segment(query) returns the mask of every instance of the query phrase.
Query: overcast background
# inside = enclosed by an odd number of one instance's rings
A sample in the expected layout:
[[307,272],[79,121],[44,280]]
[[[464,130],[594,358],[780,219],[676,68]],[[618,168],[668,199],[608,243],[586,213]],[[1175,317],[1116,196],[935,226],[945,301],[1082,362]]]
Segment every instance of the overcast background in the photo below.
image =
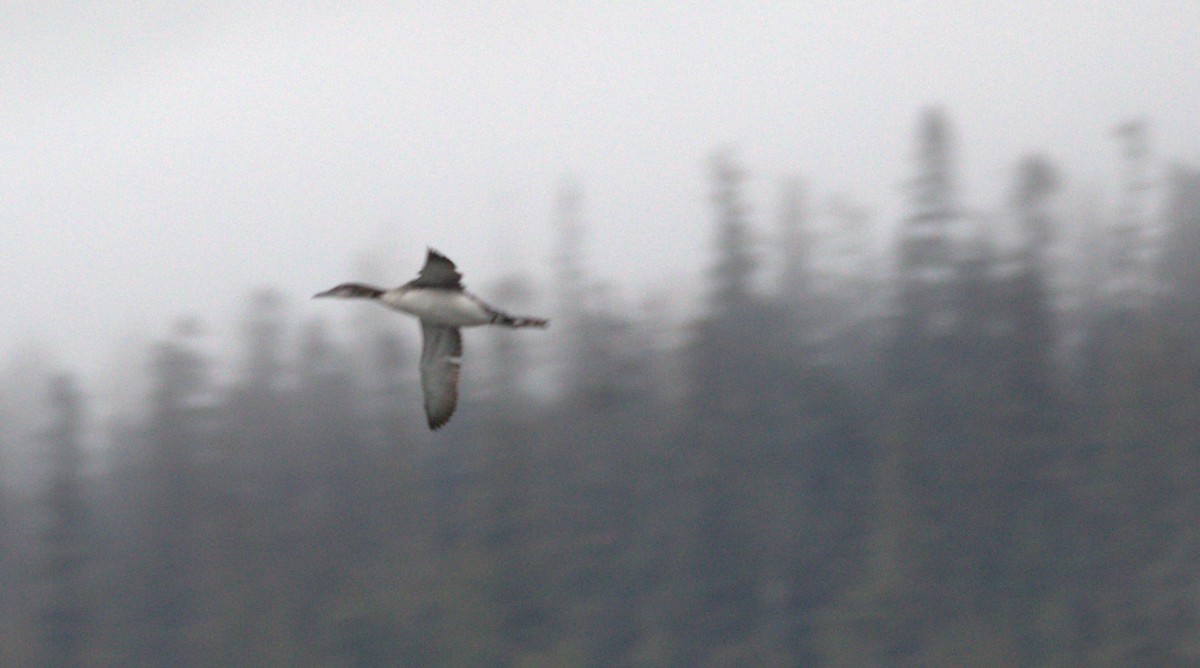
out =
[[255,286],[276,286],[300,309],[316,309],[307,296],[355,275],[355,258],[372,249],[388,257],[389,284],[411,279],[428,244],[454,258],[477,293],[509,271],[548,279],[555,189],[568,177],[583,188],[589,269],[634,302],[651,293],[686,300],[711,251],[707,159],[716,146],[731,145],[749,171],[753,223],[763,244],[771,241],[775,184],[785,175],[798,174],[816,199],[843,192],[869,207],[885,234],[899,215],[918,113],[927,104],[943,105],[957,134],[963,199],[976,207],[999,207],[1017,157],[1041,149],[1062,167],[1070,192],[1115,182],[1118,152],[1111,129],[1130,116],[1147,119],[1155,158],[1200,159],[1200,3],[776,2],[734,9],[730,3],[464,3],[323,3],[320,9],[273,2],[15,2],[0,6],[0,354],[35,347],[64,366],[95,375],[130,337],[159,337],[179,315],[197,315],[223,335]]

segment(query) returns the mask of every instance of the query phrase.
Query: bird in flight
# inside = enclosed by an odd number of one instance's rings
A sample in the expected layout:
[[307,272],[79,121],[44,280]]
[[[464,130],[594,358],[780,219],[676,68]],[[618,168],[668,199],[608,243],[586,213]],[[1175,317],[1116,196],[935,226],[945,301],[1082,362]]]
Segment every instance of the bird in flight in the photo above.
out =
[[512,316],[488,304],[466,290],[461,282],[462,276],[449,258],[430,248],[417,278],[401,286],[386,290],[358,283],[345,283],[315,295],[314,298],[331,297],[369,299],[377,301],[387,307],[415,316],[420,320],[422,335],[422,351],[420,361],[420,374],[429,429],[436,430],[446,424],[454,412],[457,401],[457,387],[463,350],[460,328],[485,325],[493,325],[511,328],[547,328],[548,319]]

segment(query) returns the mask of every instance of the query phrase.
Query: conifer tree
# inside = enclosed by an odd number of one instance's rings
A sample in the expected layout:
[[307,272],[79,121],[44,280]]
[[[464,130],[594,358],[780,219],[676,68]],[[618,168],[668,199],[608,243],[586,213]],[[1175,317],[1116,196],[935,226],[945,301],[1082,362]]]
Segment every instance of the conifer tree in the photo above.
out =
[[942,110],[933,107],[924,113],[918,129],[916,155],[916,174],[910,185],[910,210],[900,229],[899,270],[901,307],[899,336],[902,348],[950,335],[957,326],[958,314],[955,309],[953,281],[957,262],[956,239],[961,238],[961,213],[958,199],[954,160],[954,146],[949,124]]
[[803,187],[798,179],[793,178],[785,181],[780,187],[779,224],[783,257],[779,288],[783,302],[794,311],[801,312],[811,307],[813,240],[805,207]]
[[1012,329],[1010,372],[1012,400],[1025,428],[1044,427],[1054,413],[1051,396],[1054,335],[1052,309],[1050,301],[1048,256],[1053,233],[1048,207],[1049,199],[1059,188],[1059,176],[1046,157],[1035,155],[1026,158],[1020,163],[1013,192],[1013,205],[1024,236],[1016,273],[1010,285]]
[[[1195,297],[1200,291],[1200,264],[1195,261],[1200,255],[1200,170],[1178,164],[1172,171],[1167,201],[1164,213],[1165,237],[1159,262],[1159,283],[1163,286],[1162,299],[1166,316],[1171,318],[1175,327],[1195,331],[1194,324],[1200,321],[1200,308]],[[1195,351],[1200,355],[1200,345]]]
[[64,375],[53,379],[51,393],[53,417],[49,438],[50,474],[46,496],[47,522],[42,544],[44,552],[42,563],[47,596],[40,620],[44,666],[66,668],[83,665],[90,610],[86,568],[90,559],[89,541],[84,496],[82,435],[83,431],[82,402],[72,377]]
[[[687,541],[687,555],[676,574],[684,604],[678,612],[682,646],[698,653],[720,644],[737,642],[752,630],[757,609],[756,589],[759,568],[753,547],[754,526],[747,517],[753,500],[753,461],[762,442],[757,437],[762,414],[771,409],[764,396],[768,391],[757,374],[767,352],[769,333],[779,330],[763,321],[766,311],[752,289],[753,262],[750,253],[741,182],[742,173],[728,151],[719,152],[711,161],[716,242],[714,266],[709,275],[710,290],[709,314],[697,325],[687,352],[691,391],[688,426],[678,436],[691,454],[684,472],[690,530]],[[684,655],[686,663],[696,658]]]
[[747,307],[751,294],[754,264],[750,248],[749,233],[745,219],[746,210],[741,191],[744,175],[727,149],[716,154],[712,159],[711,166],[713,182],[713,201],[716,211],[716,262],[713,270],[711,307],[716,314],[731,314]]
[[180,665],[189,661],[189,649],[185,637],[187,626],[195,621],[198,607],[197,584],[201,575],[197,562],[196,528],[201,519],[203,493],[196,460],[207,444],[202,398],[208,381],[205,363],[190,337],[196,332],[195,323],[183,322],[170,339],[156,345],[153,361],[153,393],[147,433],[148,442],[144,503],[145,539],[142,625],[144,632],[142,661],[166,665]]

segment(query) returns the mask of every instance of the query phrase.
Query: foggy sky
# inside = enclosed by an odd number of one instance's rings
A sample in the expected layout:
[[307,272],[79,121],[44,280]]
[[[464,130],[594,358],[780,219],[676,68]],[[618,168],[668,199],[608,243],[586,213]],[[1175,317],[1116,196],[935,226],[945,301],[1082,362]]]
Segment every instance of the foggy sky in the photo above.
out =
[[700,279],[712,248],[706,161],[716,146],[729,145],[749,171],[750,213],[762,245],[770,242],[778,179],[795,173],[817,200],[842,191],[873,209],[877,224],[890,226],[902,210],[901,185],[910,168],[913,128],[924,105],[942,104],[956,132],[963,201],[983,209],[1001,206],[1013,163],[1028,150],[1044,150],[1063,167],[1069,186],[1107,188],[1116,177],[1115,124],[1134,115],[1148,119],[1155,159],[1200,160],[1200,2],[912,3],[771,2],[749,9],[708,2],[685,10],[676,3],[479,3],[339,3],[302,11],[290,3],[183,2],[143,4],[17,1],[0,5],[0,212],[0,357],[35,342],[65,365],[92,373],[109,365],[124,336],[162,336],[176,316],[191,314],[226,332],[254,286],[275,286],[287,294],[293,315],[331,314],[307,298],[317,291],[356,277],[355,258],[370,249],[387,256],[385,284],[411,279],[428,244],[453,257],[480,295],[505,272],[520,270],[536,281],[548,306],[554,190],[567,177],[583,188],[589,269],[631,299],[689,290]]

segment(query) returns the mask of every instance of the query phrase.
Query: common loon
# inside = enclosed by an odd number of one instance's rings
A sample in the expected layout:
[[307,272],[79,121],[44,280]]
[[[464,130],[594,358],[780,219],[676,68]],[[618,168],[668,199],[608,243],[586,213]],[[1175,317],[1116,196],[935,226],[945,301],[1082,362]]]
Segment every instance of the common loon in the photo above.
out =
[[457,387],[463,349],[460,327],[495,325],[513,328],[535,327],[546,328],[549,320],[530,317],[515,317],[491,306],[465,290],[459,273],[451,260],[431,247],[417,278],[399,287],[386,290],[358,283],[345,283],[315,295],[314,298],[329,297],[373,299],[392,309],[411,314],[420,320],[422,332],[422,348],[420,371],[426,416],[430,429],[435,430],[446,424],[454,412],[457,401]]

